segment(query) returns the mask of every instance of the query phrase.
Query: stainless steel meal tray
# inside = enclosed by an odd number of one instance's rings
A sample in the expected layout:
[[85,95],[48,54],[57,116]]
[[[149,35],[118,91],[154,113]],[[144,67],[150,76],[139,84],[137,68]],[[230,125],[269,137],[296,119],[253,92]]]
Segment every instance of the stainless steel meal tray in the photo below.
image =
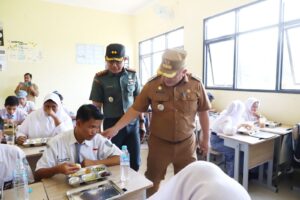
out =
[[104,180],[106,181],[103,181],[73,189],[70,190],[66,192],[66,194],[69,200],[108,200],[117,199],[119,198],[123,195],[124,191],[117,186],[113,181],[109,180]]
[[33,139],[27,139],[23,144],[23,146],[28,147],[41,146],[46,145],[49,139],[50,138],[35,138]]
[[73,174],[68,175],[67,177],[67,181],[69,185],[74,186],[78,186],[85,183],[93,182],[98,180],[103,179],[111,174],[110,172],[105,165],[96,165],[94,166],[87,167],[85,168],[81,168],[80,170]]

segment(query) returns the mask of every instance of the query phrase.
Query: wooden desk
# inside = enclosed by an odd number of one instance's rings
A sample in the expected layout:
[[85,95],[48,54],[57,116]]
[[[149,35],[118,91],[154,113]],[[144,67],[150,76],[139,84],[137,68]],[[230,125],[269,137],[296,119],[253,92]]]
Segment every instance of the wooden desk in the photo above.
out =
[[42,154],[46,148],[46,146],[30,147],[25,147],[20,145],[19,147],[23,150],[26,156],[27,157],[39,155],[43,155]]
[[220,137],[224,139],[224,145],[233,148],[235,151],[234,172],[234,176],[235,180],[239,181],[239,171],[240,151],[244,152],[243,169],[243,179],[242,184],[245,189],[248,190],[248,174],[249,170],[257,166],[260,166],[259,173],[259,183],[263,184],[263,164],[267,162],[268,163],[267,182],[267,187],[275,191],[277,190],[272,185],[272,181],[273,161],[275,138],[279,137],[275,133],[273,138],[267,139],[261,139],[245,135],[237,134],[232,136],[228,136],[223,134],[219,134]]
[[[112,175],[108,178],[117,184],[121,189],[126,188],[127,190],[124,194],[120,199],[135,200],[147,199],[146,198],[146,189],[152,187],[153,183],[140,174],[131,169],[129,171],[129,180],[123,183],[120,180],[120,166],[112,166],[114,167],[109,167],[110,172],[111,170]],[[67,199],[66,193],[69,189],[74,189],[66,183],[66,179],[65,175],[63,175],[59,174],[51,178],[42,180],[43,183],[49,200],[60,200]]]
[[[48,200],[44,187],[43,183],[39,182],[37,183],[36,183],[29,185],[29,189],[30,187],[32,190],[32,191],[29,195],[29,199],[36,200]],[[13,190],[14,189],[4,190],[4,198],[8,200],[13,199],[14,199],[14,195]]]
[[24,152],[26,156],[28,162],[31,168],[32,172],[34,172],[36,168],[36,165],[38,161],[41,157],[43,153],[46,148],[46,146],[30,147],[19,146]]
[[262,128],[259,130],[272,133],[279,135],[279,137],[275,139],[275,144],[274,165],[274,177],[275,183],[277,186],[278,182],[278,176],[280,168],[285,169],[289,168],[291,164],[292,160],[293,151],[292,148],[292,127],[287,125],[283,125],[283,126],[272,128]]

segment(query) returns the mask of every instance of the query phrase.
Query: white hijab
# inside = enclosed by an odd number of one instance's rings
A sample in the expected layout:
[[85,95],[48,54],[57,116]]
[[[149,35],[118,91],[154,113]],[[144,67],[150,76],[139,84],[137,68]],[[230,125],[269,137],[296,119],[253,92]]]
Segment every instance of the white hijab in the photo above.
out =
[[62,132],[64,132],[73,128],[72,121],[68,114],[65,112],[61,104],[61,102],[58,96],[59,95],[53,94],[55,93],[50,93],[45,96],[43,103],[48,102],[46,101],[51,100],[57,104],[57,110],[56,115],[62,123],[58,126],[55,126],[55,124],[53,118],[47,115],[45,112],[43,107],[37,110],[30,113],[23,123],[18,127],[17,136],[17,137],[23,135],[27,136],[28,138],[32,138],[51,137],[56,135]]
[[252,200],[247,192],[238,182],[227,175],[217,166],[215,164],[203,161],[197,161],[192,163],[187,166],[174,176],[158,190],[155,194],[151,196],[148,200],[162,200],[166,199],[179,200],[242,200]]
[[231,134],[236,132],[236,128],[243,120],[242,116],[244,112],[245,108],[243,102],[242,102],[239,100],[235,100],[223,111],[222,111],[220,115],[214,122],[213,127],[212,125],[212,130],[217,133],[231,133]]
[[251,97],[247,99],[245,103],[245,107],[246,107],[245,111],[244,116],[245,121],[257,121],[257,117],[253,115],[252,111],[251,110],[254,103],[258,103],[259,106],[259,100],[253,97]]

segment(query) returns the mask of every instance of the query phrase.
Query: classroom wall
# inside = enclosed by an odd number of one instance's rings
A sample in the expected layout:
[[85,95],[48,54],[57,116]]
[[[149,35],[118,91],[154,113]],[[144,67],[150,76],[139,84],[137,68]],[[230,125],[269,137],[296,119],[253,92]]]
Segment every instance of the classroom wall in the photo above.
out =
[[[203,62],[203,19],[210,16],[235,8],[248,3],[254,2],[254,0],[200,0],[161,0],[156,2],[149,7],[139,12],[135,19],[135,48],[138,49],[138,42],[174,29],[184,26],[185,40],[185,50],[188,52],[187,61],[188,70],[194,74],[202,78]],[[287,124],[293,124],[300,121],[299,113],[300,111],[300,95],[296,94],[269,93],[253,92],[242,92],[218,90],[210,90],[216,99],[213,103],[213,107],[220,111],[224,109],[232,100],[239,99],[245,101],[248,97],[253,96],[261,100],[261,106],[259,111],[269,119]],[[173,10],[174,16],[170,18],[162,17],[155,13],[155,8],[157,5],[170,7]]]
[[[187,63],[189,71],[202,78],[203,60],[203,18],[255,1],[252,0],[158,0],[141,10],[134,16],[104,12],[83,8],[53,4],[43,0],[28,0],[24,1],[12,0],[0,0],[0,20],[3,24],[5,43],[9,40],[31,41],[35,42],[40,46],[43,58],[40,62],[35,63],[19,62],[8,60],[8,66],[0,74],[0,108],[4,103],[5,96],[12,94],[18,82],[22,81],[24,72],[31,72],[34,76],[32,81],[39,85],[41,94],[36,103],[40,106],[44,95],[52,90],[58,90],[65,96],[65,102],[72,110],[76,110],[79,105],[88,101],[92,80],[95,72],[104,68],[104,66],[80,65],[76,63],[75,54],[75,47],[77,43],[106,45],[112,42],[119,42],[125,44],[130,58],[131,67],[138,69],[138,42],[174,29],[184,26],[185,34],[185,48],[188,52]],[[233,100],[238,99],[245,100],[249,96],[254,96],[261,100],[260,112],[268,118],[287,124],[293,124],[299,121],[300,95],[294,94],[286,94],[251,92],[244,92],[211,90],[216,99],[212,105],[218,110],[222,110]],[[157,6],[170,7],[173,13],[172,17],[157,15]]]
[[40,95],[37,100],[37,105],[41,107],[43,98],[48,93],[57,90],[63,94],[64,98],[64,102],[71,110],[76,111],[81,104],[89,102],[89,95],[94,74],[105,67],[103,66],[76,64],[76,44],[88,44],[101,45],[105,46],[112,42],[120,42],[127,46],[128,55],[134,60],[133,47],[134,42],[132,29],[133,25],[133,16],[103,12],[95,10],[55,4],[42,0],[0,0],[0,20],[4,27],[4,41],[6,45],[8,40],[13,41],[13,40],[37,43],[41,50],[42,58],[39,62],[22,62],[9,59],[7,68],[0,72],[0,107],[3,107],[6,95],[12,95],[15,88],[20,81],[23,81],[23,73],[28,72],[33,73],[33,82],[39,85],[40,91]]

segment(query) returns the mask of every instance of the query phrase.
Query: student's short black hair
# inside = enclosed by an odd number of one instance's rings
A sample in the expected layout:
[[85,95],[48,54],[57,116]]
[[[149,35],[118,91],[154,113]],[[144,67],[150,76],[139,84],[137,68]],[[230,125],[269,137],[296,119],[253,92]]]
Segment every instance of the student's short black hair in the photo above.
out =
[[5,100],[5,105],[4,103],[5,108],[7,106],[18,106],[19,104],[18,98],[15,96],[8,96]]
[[26,73],[25,72],[24,77],[28,75],[32,80],[32,74],[30,73]]
[[97,107],[92,104],[84,104],[78,109],[76,117],[76,120],[80,120],[84,122],[90,120],[90,119],[101,120],[103,119],[103,114],[101,114],[101,113]]

